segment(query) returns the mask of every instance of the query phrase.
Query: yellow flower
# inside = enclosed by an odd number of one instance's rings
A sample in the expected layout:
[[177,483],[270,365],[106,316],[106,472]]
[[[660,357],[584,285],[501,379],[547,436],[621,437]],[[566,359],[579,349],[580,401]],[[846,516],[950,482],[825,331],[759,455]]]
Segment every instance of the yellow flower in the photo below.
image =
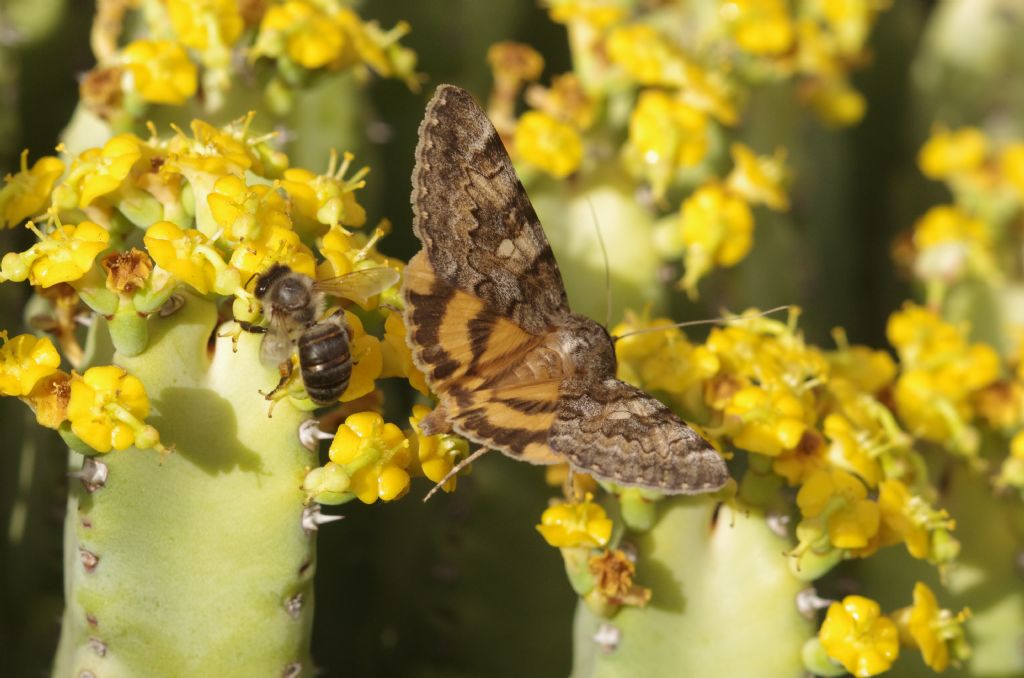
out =
[[[84,221],[76,226],[72,225],[58,226],[46,235],[36,231],[41,240],[22,253],[11,252],[5,255],[0,263],[0,273],[6,280],[21,281],[27,278],[32,285],[47,287],[63,282],[71,282],[79,279],[90,269],[97,255],[106,248],[109,241],[109,233],[102,227],[90,221]],[[30,229],[36,230],[32,222],[28,222]]]
[[861,53],[866,42],[873,22],[880,11],[886,9],[890,6],[889,0],[826,0],[825,2],[815,3],[816,8],[825,22],[829,33],[833,36],[837,44],[836,48],[839,53],[855,58]]
[[897,348],[903,368],[894,392],[897,412],[910,431],[916,435],[948,446],[951,450],[964,454],[975,454],[978,446],[977,432],[968,425],[976,413],[972,399],[978,392],[994,383],[999,378],[1001,369],[999,356],[992,347],[982,343],[967,344],[965,327],[958,328],[942,320],[937,313],[912,304],[907,304],[891,316],[887,328],[888,340]]
[[688,61],[683,53],[654,29],[647,25],[638,23],[613,29],[607,39],[607,49],[609,58],[625,70],[627,74],[639,84],[672,87],[682,87],[687,81],[686,72]]
[[270,6],[263,17],[253,49],[254,56],[280,57],[286,54],[289,58],[305,68],[314,69],[326,66],[340,59],[346,44],[346,36],[342,26],[323,9],[305,0],[288,0],[282,4]]
[[925,664],[934,671],[941,672],[950,666],[952,654],[956,661],[964,660],[970,656],[970,649],[966,642],[963,624],[970,616],[970,611],[966,609],[955,615],[949,610],[939,608],[936,597],[929,587],[920,581],[914,585],[913,596],[914,604],[901,617],[914,643],[921,651]]
[[411,352],[406,341],[406,328],[401,314],[392,312],[388,316],[385,321],[385,336],[382,344],[383,360],[383,368],[380,377],[403,377],[409,380],[410,385],[424,395],[429,393],[424,374],[416,367],[412,359]]
[[727,189],[734,195],[742,198],[751,204],[763,204],[777,211],[785,211],[789,209],[789,201],[782,184],[785,177],[785,149],[778,148],[774,156],[758,156],[748,147],[741,143],[735,143],[729,148],[735,165],[725,181]]
[[298,215],[327,226],[360,227],[366,223],[366,211],[356,200],[355,191],[365,186],[364,178],[369,171],[365,166],[349,178],[345,177],[354,156],[346,152],[342,163],[338,165],[336,152],[332,150],[327,174],[316,175],[306,169],[292,168],[285,170],[281,185],[291,198],[293,206]]
[[999,475],[997,479],[997,485],[1014,487],[1024,490],[1024,429],[1016,433],[1011,440],[1009,453],[1002,463]]
[[563,178],[573,173],[579,166],[583,158],[583,143],[577,130],[570,124],[557,120],[546,114],[538,111],[527,111],[520,118],[516,127],[514,138],[514,145],[518,158],[535,166],[557,178]]
[[794,44],[795,28],[787,7],[787,3],[782,0],[723,0],[721,7],[722,13],[730,25],[733,36],[740,48],[752,54],[762,56],[780,56],[789,51]]
[[999,157],[999,168],[1002,176],[1018,194],[1018,201],[1024,193],[1024,142],[1013,142],[1004,147]]
[[579,21],[597,28],[604,28],[617,22],[628,13],[629,3],[622,0],[547,0],[546,4],[549,8],[549,14],[552,21],[559,23],[567,23]]
[[349,311],[345,311],[348,326],[351,331],[349,346],[353,362],[353,366],[348,387],[341,397],[341,402],[349,402],[369,393],[374,389],[376,380],[381,374],[383,367],[383,357],[379,338],[366,333],[359,317]]
[[879,497],[878,501],[882,520],[882,540],[883,544],[904,542],[909,553],[914,557],[920,559],[935,559],[936,555],[932,548],[932,533],[942,533],[942,538],[949,537],[948,533],[955,527],[955,523],[945,510],[932,508],[922,497],[912,494],[905,484],[898,480],[890,479],[882,481],[879,485]]
[[172,40],[160,40],[138,39],[126,46],[122,51],[122,59],[126,67],[127,82],[124,86],[126,90],[137,92],[145,101],[158,104],[177,105],[183,104],[196,93],[198,78],[198,70],[182,46]]
[[85,151],[74,161],[68,176],[61,188],[78,193],[78,207],[88,207],[98,198],[113,192],[123,185],[143,155],[143,142],[133,134],[123,133],[112,138],[101,148],[92,148]]
[[737,446],[749,451],[770,456],[777,456],[784,450],[792,450],[799,444],[808,426],[805,420],[807,416],[799,399],[785,389],[774,389],[770,391],[761,387],[751,386],[742,389],[733,395],[724,411],[725,416],[733,421],[728,425],[736,430],[730,435]]
[[825,455],[826,447],[820,434],[813,429],[808,429],[795,447],[783,451],[777,456],[772,459],[772,471],[785,479],[790,486],[801,484],[814,473],[826,467],[827,463]]
[[859,549],[867,547],[879,529],[880,513],[878,505],[867,499],[867,489],[857,477],[841,469],[830,468],[815,472],[803,484],[797,494],[797,503],[806,519],[816,519],[826,521],[830,541],[837,549]]
[[877,486],[881,475],[881,470],[877,461],[873,458],[871,449],[865,446],[868,442],[865,438],[868,432],[858,428],[851,421],[841,414],[833,412],[826,416],[823,425],[823,432],[830,442],[828,453],[829,460],[838,467],[853,471],[871,487]]
[[[420,430],[419,425],[423,418],[430,413],[430,409],[422,405],[415,405],[409,421],[413,428],[409,435],[410,449],[412,453],[413,465],[418,467],[421,474],[433,482],[440,482],[451,470],[459,459],[465,457],[469,450],[468,442],[456,435],[440,434],[425,436]],[[452,492],[456,488],[457,476],[453,476],[441,488],[446,492]]]
[[303,243],[295,231],[279,226],[269,225],[261,229],[257,239],[250,241],[244,241],[235,247],[229,261],[230,265],[240,272],[240,277],[244,280],[264,271],[274,264],[279,263],[289,266],[292,270],[316,278],[316,260],[310,248]]
[[914,224],[913,242],[918,254],[914,263],[915,274],[923,280],[944,283],[957,280],[968,272],[983,278],[993,279],[1000,274],[991,249],[991,234],[988,225],[980,219],[972,217],[955,205],[941,205],[932,208]]
[[863,118],[866,108],[866,101],[863,95],[851,86],[843,77],[808,80],[799,90],[800,97],[816,114],[822,122],[833,127],[844,127],[856,124]]
[[873,676],[888,670],[899,655],[898,631],[894,622],[881,614],[878,603],[860,596],[848,596],[841,602],[833,603],[829,608],[818,636],[829,657],[838,661],[851,673],[859,678]]
[[45,156],[36,161],[30,169],[28,166],[28,149],[22,151],[20,161],[20,170],[17,174],[5,176],[5,184],[0,193],[0,227],[12,227],[24,219],[42,212],[50,203],[50,193],[57,179],[64,173],[65,165],[61,160],[52,156]]
[[664,193],[675,169],[693,166],[701,162],[707,153],[709,124],[705,113],[691,105],[660,90],[644,90],[639,96],[629,122],[629,153],[633,154],[641,170],[650,180],[656,196],[660,198]]
[[198,119],[192,120],[190,127],[194,137],[188,138],[181,130],[168,144],[168,158],[160,171],[180,173],[188,179],[196,196],[197,208],[206,202],[201,200],[212,188],[215,181],[226,174],[244,175],[250,169],[254,174],[266,175],[261,156],[267,137],[251,137],[249,131],[253,115],[248,115],[220,129]]
[[384,422],[379,414],[372,412],[361,412],[348,417],[343,425],[339,427],[329,451],[330,461],[344,468],[351,481],[348,490],[364,503],[371,504],[377,500],[390,501],[399,497],[408,490],[410,478],[406,470],[411,460],[408,441],[396,425]]
[[84,442],[98,452],[105,453],[112,449],[122,450],[133,445],[143,448],[150,448],[159,446],[159,437],[154,428],[141,423],[149,414],[149,402],[141,381],[116,365],[89,368],[84,375],[73,375],[67,414],[73,432]]
[[524,82],[531,82],[537,80],[543,71],[544,61],[540,53],[528,45],[511,41],[500,41],[489,46],[487,54],[487,60],[493,72],[495,80],[495,89],[500,91],[503,96],[515,96]]
[[8,341],[6,331],[0,331],[0,340],[4,341],[0,349],[0,395],[13,396],[24,396],[29,394],[38,382],[45,377],[56,372],[60,364],[60,357],[49,338],[38,338],[29,334],[21,334]]
[[178,38],[184,45],[201,51],[205,50],[212,44],[228,48],[237,41],[244,27],[238,0],[167,0],[167,10],[171,23]]
[[216,222],[223,230],[221,236],[227,244],[236,245],[242,241],[259,241],[265,229],[290,229],[292,224],[288,214],[288,206],[283,197],[274,187],[266,184],[256,184],[248,187],[242,178],[229,174],[217,180],[207,198],[211,214]]
[[205,236],[195,229],[183,229],[168,221],[161,221],[148,228],[143,239],[148,252],[157,265],[167,271],[178,280],[189,285],[201,294],[206,294],[214,289],[223,294],[231,294],[241,276],[236,271],[231,279],[225,279],[232,274],[225,273],[227,266],[217,251],[207,243]]
[[917,367],[933,362],[933,357],[945,354],[953,355],[962,351],[965,345],[964,334],[962,330],[942,320],[936,312],[912,303],[906,303],[901,310],[894,312],[889,318],[886,331],[888,340],[897,350],[904,366]]
[[592,497],[588,494],[582,503],[557,503],[546,509],[542,515],[540,524],[535,527],[550,545],[559,548],[567,548],[584,547],[593,548],[607,545],[611,535],[613,524],[602,507],[592,501]]
[[752,212],[744,200],[729,193],[718,183],[708,183],[698,188],[683,202],[680,213],[680,227],[683,241],[686,247],[684,257],[685,271],[682,284],[689,294],[695,294],[698,281],[714,267],[731,267],[744,258],[751,248],[754,223]]
[[932,135],[919,151],[918,164],[923,174],[932,179],[943,179],[978,171],[984,162],[988,151],[988,142],[986,136],[980,129],[973,127],[966,127],[951,131],[941,126],[932,131]]
[[47,428],[58,429],[67,419],[67,409],[70,398],[71,383],[71,376],[61,371],[55,371],[37,381],[31,392],[24,398],[35,413],[37,423]]
[[827,354],[832,377],[846,380],[856,386],[860,391],[870,394],[876,394],[891,384],[895,378],[897,370],[895,362],[889,353],[883,350],[875,350],[868,347],[855,345],[851,347],[847,342],[845,332],[838,328],[832,332],[838,347],[837,351]]
[[596,102],[586,91],[578,76],[572,72],[552,77],[551,86],[546,88],[536,84],[529,88],[526,95],[527,102],[536,109],[554,118],[567,122],[578,130],[585,130],[590,127],[596,114]]

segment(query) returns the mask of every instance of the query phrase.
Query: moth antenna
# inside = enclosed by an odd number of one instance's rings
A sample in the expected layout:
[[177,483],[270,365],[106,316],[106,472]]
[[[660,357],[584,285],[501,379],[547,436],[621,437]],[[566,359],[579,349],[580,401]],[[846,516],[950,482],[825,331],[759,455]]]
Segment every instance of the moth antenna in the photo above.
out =
[[605,277],[606,307],[606,319],[604,325],[606,330],[611,327],[613,304],[612,290],[610,276],[610,267],[608,254],[601,230],[595,207],[591,198],[586,196],[588,205],[590,209],[595,230],[603,257]]
[[425,503],[446,483],[463,469],[484,454],[490,451],[490,448],[482,447],[474,452],[456,465],[439,481],[435,485],[424,497],[422,501]]
[[783,310],[792,310],[798,308],[794,305],[789,304],[776,307],[751,315],[738,316],[731,318],[721,318],[691,321],[663,325],[631,331],[619,336],[612,336],[613,342],[627,337],[641,334],[691,326],[704,325],[726,325],[756,317],[764,317]]

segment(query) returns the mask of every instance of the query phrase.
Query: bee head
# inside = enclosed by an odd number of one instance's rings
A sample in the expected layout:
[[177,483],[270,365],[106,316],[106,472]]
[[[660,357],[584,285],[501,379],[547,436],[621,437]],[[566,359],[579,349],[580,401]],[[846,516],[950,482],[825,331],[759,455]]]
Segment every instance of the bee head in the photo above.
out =
[[254,293],[257,299],[263,299],[275,282],[291,273],[291,269],[286,265],[275,263],[263,273],[258,275]]

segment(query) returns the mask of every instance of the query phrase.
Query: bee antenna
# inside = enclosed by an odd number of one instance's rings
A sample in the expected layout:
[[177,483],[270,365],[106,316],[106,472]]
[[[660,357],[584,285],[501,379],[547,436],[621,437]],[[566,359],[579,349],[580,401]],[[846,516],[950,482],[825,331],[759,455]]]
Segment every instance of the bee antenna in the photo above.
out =
[[255,277],[256,278],[259,274],[258,272],[254,272],[246,281],[243,286],[244,289],[248,289],[249,285]]
[[691,326],[704,325],[727,325],[747,320],[756,317],[764,317],[783,310],[795,311],[798,307],[794,305],[782,305],[774,308],[759,312],[755,314],[747,314],[726,318],[718,318],[683,322],[638,329],[625,333],[621,335],[612,337],[613,342],[628,337],[641,334]]

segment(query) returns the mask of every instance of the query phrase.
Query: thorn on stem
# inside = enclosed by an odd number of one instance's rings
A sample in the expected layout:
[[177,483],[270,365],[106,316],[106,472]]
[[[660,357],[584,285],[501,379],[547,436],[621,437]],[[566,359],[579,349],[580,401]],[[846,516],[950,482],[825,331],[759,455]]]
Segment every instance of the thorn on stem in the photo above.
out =
[[67,477],[79,479],[87,492],[92,493],[104,486],[109,474],[108,466],[94,457],[86,457],[82,467],[79,471],[69,472]]
[[321,508],[319,504],[314,504],[303,509],[301,521],[302,528],[309,534],[318,530],[320,525],[342,520],[345,516],[334,514],[325,514],[321,512]]
[[618,627],[612,624],[605,622],[600,625],[594,635],[593,640],[604,653],[611,653],[616,649],[621,641],[622,633]]

